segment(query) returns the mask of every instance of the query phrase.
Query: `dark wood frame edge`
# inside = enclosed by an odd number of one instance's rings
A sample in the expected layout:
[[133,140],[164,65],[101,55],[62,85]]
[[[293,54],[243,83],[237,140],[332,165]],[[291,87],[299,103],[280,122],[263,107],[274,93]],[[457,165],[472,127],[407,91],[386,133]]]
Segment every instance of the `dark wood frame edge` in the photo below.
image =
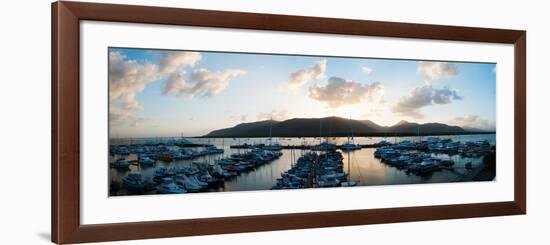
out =
[[[262,14],[123,5],[71,2],[52,2],[52,49],[51,100],[52,106],[51,131],[52,135],[51,176],[51,232],[52,241],[59,244],[185,236],[325,227],[433,220],[526,214],[526,31],[402,23]],[[462,41],[486,42],[514,44],[515,60],[515,114],[514,201],[505,202],[430,206],[306,213],[163,221],[88,225],[80,225],[79,158],[79,107],[79,24],[81,20],[89,20],[231,28],[356,35]]]

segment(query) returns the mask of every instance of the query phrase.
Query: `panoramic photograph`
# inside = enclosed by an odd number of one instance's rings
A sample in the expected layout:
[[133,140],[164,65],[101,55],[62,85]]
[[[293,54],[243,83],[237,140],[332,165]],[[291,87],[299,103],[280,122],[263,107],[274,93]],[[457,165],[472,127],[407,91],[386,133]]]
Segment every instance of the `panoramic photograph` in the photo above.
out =
[[496,63],[322,56],[290,54],[269,54],[111,47],[108,51],[109,117],[109,172],[109,196],[169,194],[184,194],[214,192],[288,190],[292,189],[361,187],[406,184],[426,184],[483,181],[494,181],[496,177]]

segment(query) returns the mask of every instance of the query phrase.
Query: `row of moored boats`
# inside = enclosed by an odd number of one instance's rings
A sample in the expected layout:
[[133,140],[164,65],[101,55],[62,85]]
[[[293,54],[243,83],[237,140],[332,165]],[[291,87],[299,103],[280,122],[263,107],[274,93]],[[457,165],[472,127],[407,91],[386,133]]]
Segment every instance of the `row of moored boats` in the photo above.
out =
[[[485,140],[464,142],[456,141],[452,141],[452,139],[442,139],[435,137],[429,137],[427,140],[419,142],[403,141],[396,144],[385,143],[378,147],[374,153],[375,157],[381,159],[381,161],[391,166],[406,170],[407,172],[421,175],[430,173],[445,168],[451,168],[456,163],[450,159],[444,159],[436,157],[437,154],[443,153],[447,155],[454,155],[459,154],[464,157],[478,157],[482,156],[492,149],[489,142]],[[466,162],[465,169],[472,169],[472,162]]]
[[145,178],[141,174],[132,172],[122,178],[122,186],[131,193],[142,193],[155,191],[160,194],[176,194],[190,192],[197,192],[205,190],[209,188],[215,188],[223,185],[224,181],[228,180],[245,172],[251,171],[260,166],[279,158],[283,154],[279,151],[272,151],[257,149],[253,149],[245,153],[236,153],[224,158],[219,159],[212,162],[194,162],[178,167],[167,168],[163,167],[156,170],[151,178]]

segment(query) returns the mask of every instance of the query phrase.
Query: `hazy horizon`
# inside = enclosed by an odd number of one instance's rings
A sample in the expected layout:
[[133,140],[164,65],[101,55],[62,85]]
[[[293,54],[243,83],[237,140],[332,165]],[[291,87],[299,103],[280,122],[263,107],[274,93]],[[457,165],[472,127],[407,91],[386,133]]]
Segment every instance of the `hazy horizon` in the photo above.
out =
[[232,127],[238,124],[272,119],[280,121],[292,118],[321,118],[333,116],[358,120],[369,120],[382,126],[392,126],[402,120],[419,123],[434,122],[494,131],[496,116],[496,63],[441,62],[385,59],[233,53],[176,51],[139,49],[109,48],[109,120],[110,138],[175,137],[182,134],[187,137],[202,136],[213,130]]

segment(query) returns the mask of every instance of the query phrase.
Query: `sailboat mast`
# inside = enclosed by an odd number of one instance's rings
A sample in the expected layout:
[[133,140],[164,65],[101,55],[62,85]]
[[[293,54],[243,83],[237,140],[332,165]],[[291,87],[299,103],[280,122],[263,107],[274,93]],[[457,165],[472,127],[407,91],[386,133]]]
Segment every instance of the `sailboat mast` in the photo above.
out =
[[322,120],[320,117],[319,121],[320,120],[319,135],[320,141],[319,141],[321,145],[322,141]]
[[420,141],[420,136],[419,129],[420,125],[418,125],[417,128],[417,139],[419,143]]
[[270,121],[270,125],[269,136],[269,140],[271,146],[272,144],[272,129],[273,121],[271,116]]

